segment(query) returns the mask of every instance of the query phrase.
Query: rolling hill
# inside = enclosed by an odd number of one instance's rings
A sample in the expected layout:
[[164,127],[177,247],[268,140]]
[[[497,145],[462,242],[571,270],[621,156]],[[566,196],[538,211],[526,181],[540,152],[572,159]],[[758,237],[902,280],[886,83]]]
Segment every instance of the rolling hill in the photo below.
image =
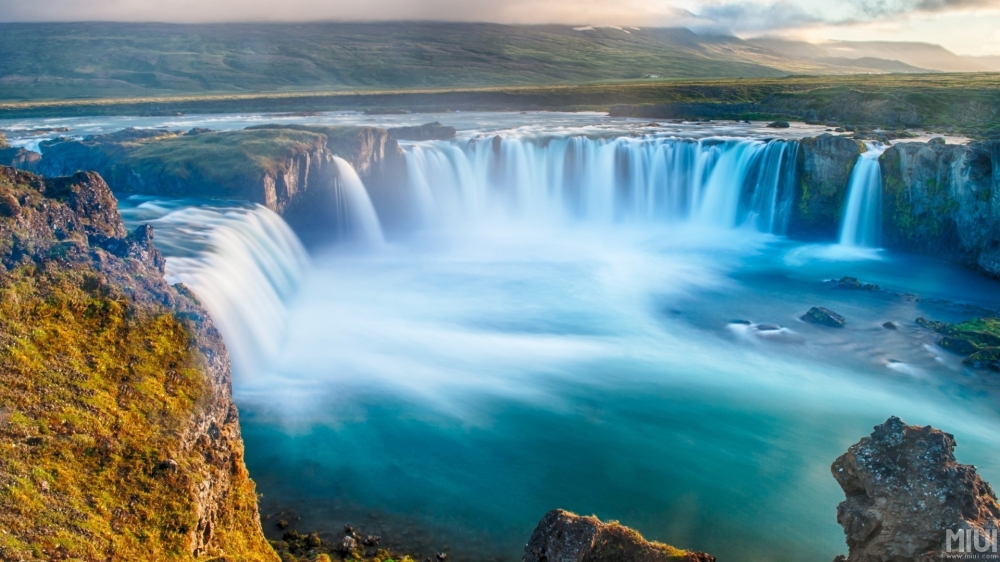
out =
[[544,26],[419,22],[382,23],[276,23],[188,25],[115,23],[20,23],[0,25],[0,100],[21,100],[122,97],[222,93],[317,91],[412,88],[455,88],[664,79],[765,78],[799,74],[843,74],[923,71],[923,67],[896,55],[887,47],[872,53],[799,53],[789,47],[723,35],[701,35],[684,28],[650,29],[552,25]]

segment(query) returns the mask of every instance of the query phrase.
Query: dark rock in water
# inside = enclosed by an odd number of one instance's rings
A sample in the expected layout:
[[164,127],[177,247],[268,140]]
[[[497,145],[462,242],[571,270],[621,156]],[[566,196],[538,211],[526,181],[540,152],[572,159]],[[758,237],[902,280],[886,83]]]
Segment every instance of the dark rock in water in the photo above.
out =
[[938,341],[938,345],[944,349],[952,353],[964,356],[968,356],[978,351],[979,347],[973,342],[967,339],[960,337],[947,336]]
[[789,128],[791,124],[786,121],[775,121],[768,124],[767,127],[772,128]]
[[948,327],[949,324],[926,319],[923,317],[919,317],[914,321],[921,326],[936,331],[940,331]]
[[964,364],[975,369],[986,369],[994,371],[1000,371],[1000,347],[991,347],[978,350],[963,361]]
[[389,128],[388,131],[390,138],[398,140],[420,141],[425,140],[447,140],[455,137],[457,130],[451,126],[445,126],[438,122],[433,122],[417,126],[409,126]]
[[849,277],[845,276],[840,279],[838,283],[838,288],[853,289],[860,289],[862,285],[858,279],[854,277]]
[[845,326],[846,322],[845,318],[833,311],[823,307],[813,307],[800,318],[804,321],[829,327],[842,328]]
[[664,544],[646,541],[637,532],[616,523],[603,523],[595,517],[582,517],[563,510],[552,510],[544,516],[534,531],[524,551],[522,562],[714,562],[716,558],[706,553],[684,551]]
[[890,330],[896,330],[898,329],[897,325],[894,322],[888,321],[881,326],[884,328]]
[[750,325],[753,323],[752,322],[748,320],[744,320],[739,319],[730,321],[730,324],[745,325]]
[[1000,336],[990,332],[981,330],[963,330],[964,325],[954,326],[953,335],[967,339],[981,347],[1000,347]]
[[869,283],[861,283],[856,277],[842,277],[838,283],[838,288],[845,289],[856,290],[877,291],[881,289],[878,285]]
[[772,324],[761,324],[757,326],[757,331],[777,331],[781,329],[780,325]]
[[1000,526],[1000,506],[990,485],[979,477],[974,466],[958,464],[953,453],[955,442],[953,436],[930,427],[908,426],[897,417],[891,417],[832,463],[831,471],[847,497],[837,508],[838,523],[844,528],[850,555],[837,558],[846,562],[921,561],[938,561],[948,558],[949,534],[952,538],[952,555],[959,554],[959,546],[964,545],[964,553],[975,552],[970,543],[956,539],[959,533],[982,541]]

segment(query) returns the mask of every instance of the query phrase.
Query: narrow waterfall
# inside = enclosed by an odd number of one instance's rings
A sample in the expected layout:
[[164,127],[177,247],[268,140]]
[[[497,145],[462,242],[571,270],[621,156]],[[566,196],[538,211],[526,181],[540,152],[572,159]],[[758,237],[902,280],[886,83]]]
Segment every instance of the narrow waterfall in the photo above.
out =
[[192,290],[208,311],[224,338],[237,376],[249,376],[267,364],[279,349],[284,328],[287,302],[293,295],[307,264],[307,256],[297,237],[278,215],[259,205],[216,204],[194,201],[130,200],[121,203],[122,216],[130,228],[141,223],[151,223],[155,230],[156,246],[167,258],[166,272],[168,281],[182,283]]
[[867,150],[859,156],[849,181],[847,201],[844,212],[839,241],[841,245],[872,248],[880,246],[881,241],[882,217],[881,201],[882,197],[882,182],[879,158],[886,148],[883,144],[866,143]]
[[786,230],[793,198],[798,144],[792,141],[718,138],[697,140],[651,137],[590,138],[583,136],[547,137],[476,138],[471,140],[423,142],[405,146],[411,196],[424,225],[459,220],[481,220],[498,214],[542,221],[558,219],[604,222],[642,220],[650,221],[689,220],[726,227],[750,225],[764,232],[782,234]]
[[337,234],[336,238],[340,240],[351,241],[365,245],[379,245],[385,242],[380,223],[374,207],[362,181],[352,166],[342,158],[334,156],[333,159],[338,171],[335,188],[335,210]]

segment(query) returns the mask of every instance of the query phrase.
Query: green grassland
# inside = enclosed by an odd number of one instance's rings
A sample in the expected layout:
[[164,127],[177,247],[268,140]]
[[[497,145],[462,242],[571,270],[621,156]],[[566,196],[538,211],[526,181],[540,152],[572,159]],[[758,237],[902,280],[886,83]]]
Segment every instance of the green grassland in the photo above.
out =
[[789,73],[779,56],[734,37],[698,35],[686,29],[616,29],[574,30],[569,26],[519,26],[423,22],[390,23],[227,24],[201,25],[94,23],[0,24],[0,99],[13,100],[108,97],[195,93],[340,90],[369,88],[476,87],[523,84],[570,83],[638,79],[653,75],[669,78],[772,77]]
[[828,121],[875,127],[916,127],[963,132],[976,136],[991,135],[1000,120],[1000,73],[898,74],[661,81],[631,81],[591,84],[449,89],[378,90],[357,92],[288,92],[249,94],[216,94],[84,100],[35,101],[0,103],[0,118],[90,115],[138,115],[243,112],[275,112],[390,109],[416,111],[517,110],[588,110],[607,111],[615,106],[629,106],[623,114],[656,118],[655,106],[667,104],[694,104],[720,119],[743,118],[764,119],[777,118]]

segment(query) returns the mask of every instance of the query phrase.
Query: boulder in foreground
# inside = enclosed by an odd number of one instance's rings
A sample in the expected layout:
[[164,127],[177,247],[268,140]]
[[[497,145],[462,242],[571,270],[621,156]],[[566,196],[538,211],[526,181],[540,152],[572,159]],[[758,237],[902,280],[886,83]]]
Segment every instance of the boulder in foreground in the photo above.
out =
[[[974,466],[958,464],[953,453],[956,444],[953,435],[929,427],[908,426],[898,417],[891,417],[835,461],[830,469],[847,497],[838,507],[837,518],[845,532],[850,555],[837,559],[848,562],[918,561],[928,562],[987,552],[993,555],[993,546],[1000,521],[1000,506],[992,489],[977,473]],[[986,544],[987,551],[977,549]]]
[[683,551],[661,543],[646,541],[638,532],[617,523],[604,523],[595,517],[584,517],[562,510],[552,510],[545,515],[539,523],[525,548],[521,562],[715,562],[715,557],[704,553]]

